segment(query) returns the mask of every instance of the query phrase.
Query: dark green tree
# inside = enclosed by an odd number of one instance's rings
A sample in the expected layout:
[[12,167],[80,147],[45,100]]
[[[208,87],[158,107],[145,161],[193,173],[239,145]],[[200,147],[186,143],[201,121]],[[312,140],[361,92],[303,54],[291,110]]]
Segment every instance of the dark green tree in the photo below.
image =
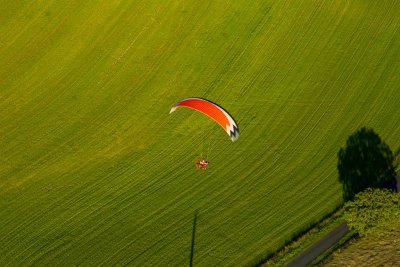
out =
[[338,154],[338,164],[339,180],[343,186],[343,196],[345,201],[353,199],[355,194],[364,190],[369,187],[374,188],[387,188],[392,190],[396,190],[396,173],[394,165],[394,156],[388,145],[371,129],[363,127],[349,137],[344,148],[341,148]]
[[396,152],[394,154],[394,164],[393,164],[396,170],[396,172],[400,172],[400,148],[398,148]]
[[369,188],[364,191],[359,193],[355,196],[354,201],[347,202],[344,207],[344,216],[350,228],[356,231],[360,236],[365,236],[371,233],[383,233],[392,229],[400,226],[400,194],[392,192],[386,189],[373,189]]

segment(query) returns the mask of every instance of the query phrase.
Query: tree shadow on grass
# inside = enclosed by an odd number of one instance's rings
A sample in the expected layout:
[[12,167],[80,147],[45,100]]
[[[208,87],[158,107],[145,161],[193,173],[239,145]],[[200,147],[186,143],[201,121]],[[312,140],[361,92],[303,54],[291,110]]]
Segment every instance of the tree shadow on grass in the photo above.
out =
[[340,148],[338,155],[338,164],[339,180],[343,185],[343,197],[345,201],[353,199],[354,195],[368,188],[387,188],[395,191],[397,183],[396,178],[396,173],[394,164],[395,156],[386,143],[382,141],[378,134],[369,128],[363,127],[349,137],[344,148]]

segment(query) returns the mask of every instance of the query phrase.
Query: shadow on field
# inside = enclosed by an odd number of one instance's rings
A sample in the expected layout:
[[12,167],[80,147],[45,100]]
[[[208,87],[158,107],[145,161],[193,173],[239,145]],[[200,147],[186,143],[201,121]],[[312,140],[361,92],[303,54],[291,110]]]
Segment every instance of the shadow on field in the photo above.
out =
[[343,185],[343,197],[345,201],[352,200],[355,194],[364,190],[369,187],[376,188],[387,188],[396,191],[396,175],[395,156],[386,143],[382,141],[378,134],[369,128],[363,127],[349,137],[346,143],[346,147],[339,150],[338,157],[338,164],[339,180]]

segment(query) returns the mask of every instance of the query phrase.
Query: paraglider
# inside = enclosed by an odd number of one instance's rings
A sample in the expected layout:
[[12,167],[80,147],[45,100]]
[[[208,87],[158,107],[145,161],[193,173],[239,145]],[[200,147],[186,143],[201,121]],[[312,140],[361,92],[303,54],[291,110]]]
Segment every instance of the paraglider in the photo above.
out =
[[239,138],[239,129],[236,122],[230,114],[224,109],[220,106],[208,100],[200,98],[187,98],[180,101],[171,108],[170,113],[174,112],[178,107],[187,107],[198,111],[206,115],[218,123],[227,133],[230,137],[233,142]]
[[[212,119],[220,125],[225,131],[229,136],[233,143],[239,138],[239,129],[237,124],[233,117],[223,108],[215,103],[205,99],[201,98],[185,98],[177,103],[171,108],[170,113],[174,112],[177,108],[181,107],[185,107],[193,109],[202,113],[206,115]],[[205,170],[210,162],[201,157],[200,159],[196,160],[195,165],[199,170]]]
[[206,170],[207,166],[210,163],[207,160],[203,159],[198,159],[200,160],[196,160],[195,165],[199,170]]

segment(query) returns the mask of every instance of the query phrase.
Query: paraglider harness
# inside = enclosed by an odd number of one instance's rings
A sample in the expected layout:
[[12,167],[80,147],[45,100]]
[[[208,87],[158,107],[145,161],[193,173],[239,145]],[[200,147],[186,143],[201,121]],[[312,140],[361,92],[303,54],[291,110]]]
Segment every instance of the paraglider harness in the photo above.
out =
[[195,165],[197,168],[197,169],[201,170],[205,170],[206,169],[208,164],[209,164],[209,162],[203,159],[198,159],[200,160],[196,160]]

